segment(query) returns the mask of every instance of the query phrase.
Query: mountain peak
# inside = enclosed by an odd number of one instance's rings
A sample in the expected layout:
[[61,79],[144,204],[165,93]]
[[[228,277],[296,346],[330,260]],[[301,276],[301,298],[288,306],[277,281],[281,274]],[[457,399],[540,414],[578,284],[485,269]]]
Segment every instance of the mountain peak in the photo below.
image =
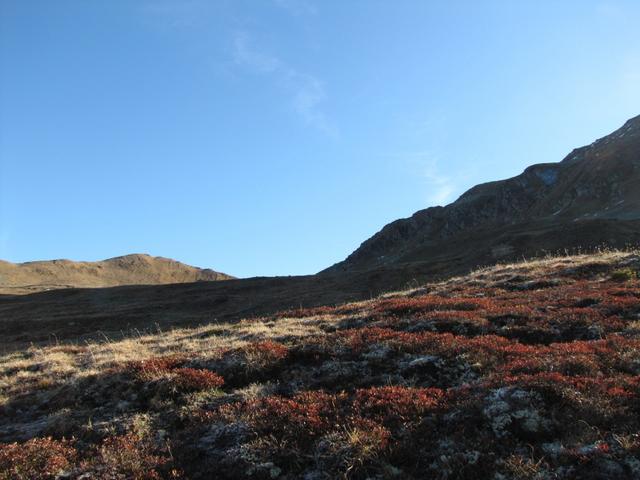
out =
[[499,260],[566,248],[593,247],[602,244],[619,246],[640,241],[640,115],[629,120],[619,129],[587,146],[575,149],[562,162],[531,165],[521,174],[513,178],[477,185],[466,192],[456,201],[440,209],[430,208],[417,212],[409,218],[393,222],[365,242],[344,261],[325,270],[331,272],[368,270],[382,267],[391,268],[418,263],[454,260],[470,267]]
[[640,134],[640,115],[630,119],[624,123],[624,125],[612,133],[593,142],[590,146],[596,146],[601,147],[614,143],[624,144],[630,141],[638,141]]
[[172,259],[136,253],[111,258],[96,262],[79,262],[68,260],[39,261],[16,264],[8,262],[0,262],[0,293],[32,293],[38,291],[72,287],[89,288],[141,284],[162,284],[225,280],[235,278],[210,269],[203,269],[184,264]]
[[640,131],[640,115],[639,115],[630,119],[623,125],[622,129],[631,129]]

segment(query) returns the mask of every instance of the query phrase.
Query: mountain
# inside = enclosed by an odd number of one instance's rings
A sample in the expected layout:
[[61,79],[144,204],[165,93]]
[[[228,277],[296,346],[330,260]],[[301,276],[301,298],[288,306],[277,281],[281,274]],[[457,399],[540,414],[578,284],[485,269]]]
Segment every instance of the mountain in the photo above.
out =
[[234,277],[208,269],[203,269],[187,265],[171,259],[143,254],[132,254],[95,262],[78,262],[67,260],[37,261],[16,264],[0,260],[0,293],[18,294],[73,287],[108,287],[124,285],[188,283],[189,282],[228,280]]
[[477,266],[549,251],[584,248],[590,249],[602,244],[619,247],[640,242],[640,115],[626,122],[622,128],[590,145],[573,150],[562,162],[533,165],[514,178],[474,186],[451,205],[420,210],[409,218],[392,222],[364,243],[345,260],[322,272],[335,273],[415,266],[420,263],[449,260],[455,265]]
[[[636,117],[615,133],[588,146],[575,150],[562,162],[532,166],[516,178],[475,186],[450,206],[430,208],[419,212],[410,218],[394,222],[366,242],[346,260],[316,275],[174,284],[197,279],[188,277],[147,277],[134,283],[175,283],[170,285],[137,285],[43,291],[29,295],[0,295],[0,348],[13,349],[55,338],[61,341],[95,336],[98,331],[111,335],[120,335],[152,328],[164,329],[268,315],[280,310],[329,305],[372,298],[387,291],[404,289],[466,273],[478,267],[528,258],[541,254],[594,249],[599,246],[621,247],[640,244],[640,117]],[[24,280],[16,273],[16,266],[0,264],[0,284],[5,283],[4,293],[24,293],[24,285],[42,283],[41,277]],[[47,282],[68,285],[72,281],[56,279]],[[94,273],[93,283],[85,286],[100,286]],[[7,289],[7,278],[11,279],[14,288]],[[14,285],[23,285],[21,292]]]

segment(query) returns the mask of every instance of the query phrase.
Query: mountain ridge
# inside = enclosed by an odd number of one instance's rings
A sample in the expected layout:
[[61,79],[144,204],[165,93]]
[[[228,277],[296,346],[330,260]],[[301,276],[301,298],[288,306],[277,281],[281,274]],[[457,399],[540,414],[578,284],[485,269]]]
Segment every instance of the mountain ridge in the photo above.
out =
[[440,246],[447,251],[447,240],[463,235],[472,243],[476,230],[543,222],[550,226],[592,220],[609,220],[636,221],[640,218],[640,116],[636,116],[625,123],[621,128],[589,145],[575,149],[560,162],[533,164],[515,177],[476,185],[465,192],[455,201],[446,206],[432,207],[418,211],[410,217],[391,222],[370,238],[344,260],[322,271],[322,274],[374,269],[382,266],[397,265],[430,258],[416,258],[416,252],[423,248]]
[[232,276],[209,269],[205,269],[185,264],[172,259],[137,253],[114,257],[99,261],[74,261],[66,259],[43,260],[15,263],[0,260],[0,293],[21,294],[63,288],[93,288],[129,285],[150,285],[204,281],[231,280]]

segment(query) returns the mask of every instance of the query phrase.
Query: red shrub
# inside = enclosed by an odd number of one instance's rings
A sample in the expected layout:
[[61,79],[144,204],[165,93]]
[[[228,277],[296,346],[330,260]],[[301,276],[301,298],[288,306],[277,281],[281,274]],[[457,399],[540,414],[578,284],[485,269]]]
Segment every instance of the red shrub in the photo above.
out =
[[358,353],[367,349],[373,345],[382,343],[396,350],[404,352],[410,352],[426,350],[438,350],[441,345],[446,344],[448,348],[454,348],[456,336],[447,333],[441,334],[426,332],[413,333],[377,327],[365,328],[347,330],[337,333],[338,341],[345,344],[353,352]]
[[188,360],[182,356],[173,356],[152,358],[148,360],[137,362],[133,362],[129,365],[137,372],[138,377],[144,381],[153,381],[169,377],[172,383],[180,390],[185,391],[194,391],[221,387],[224,383],[224,378],[210,370],[179,367]]
[[391,433],[388,429],[374,421],[366,418],[356,417],[350,418],[351,424],[348,428],[362,432],[366,433],[367,439],[367,443],[377,451],[384,450],[390,444],[391,438]]
[[178,368],[171,371],[176,375],[174,382],[180,389],[188,391],[195,391],[221,387],[224,383],[224,379],[219,375],[208,370],[188,368]]
[[140,372],[164,372],[172,370],[187,362],[187,358],[181,355],[169,355],[171,356],[157,357],[153,357],[147,360],[131,362],[129,366],[133,369]]
[[618,386],[614,386],[607,389],[607,395],[613,397],[633,397],[634,393],[629,391],[626,389],[622,387]]
[[620,400],[625,402],[632,397],[639,397],[638,386],[638,377],[614,376],[600,377],[576,376],[569,376],[554,372],[540,372],[540,373],[505,376],[495,375],[489,383],[495,385],[517,385],[527,388],[545,388],[559,393],[570,392],[572,396],[575,392],[594,397],[610,398],[612,400]]
[[422,312],[437,311],[472,311],[486,308],[490,302],[486,299],[468,298],[451,298],[429,295],[419,297],[400,297],[385,299],[376,302],[374,309],[375,313],[394,315],[408,315]]
[[346,429],[357,429],[376,430],[381,437],[387,435],[385,427],[397,428],[404,424],[421,419],[425,413],[435,409],[443,395],[443,391],[439,389],[410,388],[397,386],[389,386],[358,390],[350,396],[346,393],[330,394],[320,391],[307,391],[288,398],[273,396],[222,406],[210,418],[221,419],[227,422],[243,422],[251,426],[258,436],[271,435],[304,446],[318,437],[332,431]]
[[159,451],[147,441],[142,440],[134,434],[130,433],[125,435],[106,438],[97,451],[96,455],[82,464],[81,469],[91,475],[96,475],[89,478],[125,478],[135,480],[159,480],[163,478],[180,478],[179,471],[170,468],[171,458],[168,451]]
[[415,343],[418,343],[420,339],[419,335],[405,333],[386,328],[373,327],[369,328],[363,328],[346,330],[337,333],[338,339],[343,341],[351,350],[357,353],[367,349],[369,346],[402,338],[408,343],[409,339],[415,339]]
[[252,425],[261,435],[272,434],[298,441],[305,442],[326,431],[335,424],[335,420],[339,403],[344,400],[344,395],[331,395],[321,391],[308,391],[296,395],[292,398],[273,396],[257,399],[246,402],[222,406],[219,410],[219,414],[228,421],[236,421],[240,418]]
[[70,441],[58,441],[51,438],[35,438],[24,443],[0,444],[0,480],[27,480],[52,479],[61,471],[67,469],[76,461],[76,451]]
[[451,310],[453,311],[431,311],[422,313],[416,318],[420,320],[426,320],[457,323],[462,322],[469,322],[483,324],[487,321],[483,318],[482,314],[477,311]]
[[360,415],[386,424],[398,422],[409,422],[419,419],[424,413],[437,407],[444,391],[434,388],[425,389],[419,388],[410,388],[398,386],[387,386],[385,387],[375,387],[356,391],[354,403],[354,408]]
[[274,363],[283,359],[288,355],[288,348],[280,343],[269,340],[265,341],[252,343],[242,348],[246,355],[251,357],[258,358],[265,363]]

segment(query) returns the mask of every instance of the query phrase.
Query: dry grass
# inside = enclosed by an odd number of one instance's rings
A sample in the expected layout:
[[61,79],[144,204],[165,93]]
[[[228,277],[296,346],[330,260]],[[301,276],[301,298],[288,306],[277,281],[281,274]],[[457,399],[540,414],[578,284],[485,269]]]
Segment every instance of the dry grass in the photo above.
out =
[[[241,348],[254,341],[270,340],[294,343],[309,337],[319,338],[327,333],[343,315],[330,312],[307,317],[301,310],[296,317],[285,317],[246,319],[238,323],[213,324],[197,328],[186,328],[116,340],[106,338],[102,341],[77,345],[71,344],[32,348],[0,357],[0,406],[24,391],[76,382],[80,380],[125,363],[178,353],[185,356],[209,358],[216,351]],[[545,258],[479,269],[466,276],[452,278],[446,281],[404,291],[385,294],[379,298],[411,297],[428,292],[432,294],[450,294],[470,286],[478,288],[492,288],[514,278],[524,283],[529,279],[537,281],[564,276],[572,276],[581,271],[602,271],[600,276],[603,281],[612,273],[622,269],[631,271],[628,265],[639,262],[640,252],[606,251],[595,256],[591,254]],[[352,322],[370,316],[375,300],[348,304],[348,309],[358,312],[349,316]],[[629,323],[629,328],[640,330],[639,321]]]
[[[561,478],[566,466],[587,465],[604,478],[626,478],[640,468],[640,433],[637,428],[640,376],[640,281],[633,275],[612,279],[614,271],[640,269],[639,252],[604,252],[600,254],[557,257],[481,269],[464,276],[354,304],[281,313],[272,316],[134,336],[124,339],[32,348],[0,357],[0,441],[50,442],[58,456],[38,458],[41,465],[70,465],[74,475],[122,475],[126,478],[187,478],[214,468],[224,478],[295,478],[315,472],[328,478],[428,478],[437,471],[440,478],[488,478],[499,471],[501,478]],[[15,444],[0,445],[8,462],[25,462],[20,468],[35,468]],[[621,465],[623,476],[605,476],[606,461]],[[558,443],[553,459],[544,449]]]
[[235,323],[214,324],[197,328],[177,329],[161,333],[135,336],[121,340],[111,340],[106,338],[102,341],[76,345],[59,345],[48,347],[38,347],[0,357],[0,405],[21,393],[32,390],[39,385],[48,387],[70,383],[76,383],[82,379],[126,363],[177,354],[197,358],[209,358],[217,352],[229,349],[239,349],[255,341],[269,340],[290,342],[299,341],[306,337],[322,335],[326,327],[331,324],[331,319],[324,317],[306,318],[281,318],[276,321],[267,319],[250,319]]

